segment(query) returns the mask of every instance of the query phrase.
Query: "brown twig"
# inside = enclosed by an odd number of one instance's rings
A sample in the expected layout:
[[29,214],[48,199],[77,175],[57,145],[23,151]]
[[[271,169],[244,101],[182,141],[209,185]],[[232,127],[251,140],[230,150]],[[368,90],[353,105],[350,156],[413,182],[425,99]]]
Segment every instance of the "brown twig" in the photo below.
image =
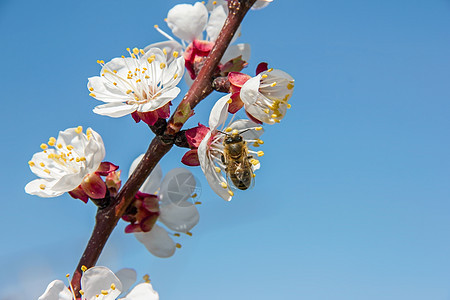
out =
[[91,267],[95,265],[110,235],[126,209],[132,202],[136,193],[156,165],[161,159],[172,147],[175,140],[175,135],[179,132],[186,121],[191,115],[193,109],[199,102],[212,92],[212,87],[213,76],[218,65],[223,55],[241,22],[247,12],[256,0],[229,0],[229,14],[215,44],[193,84],[173,114],[167,125],[165,132],[156,136],[152,141],[143,158],[116,197],[111,199],[110,205],[105,208],[99,208],[96,215],[96,222],[91,236],[85,250],[73,275],[71,283],[78,298],[79,297],[80,281],[82,273],[81,266]]

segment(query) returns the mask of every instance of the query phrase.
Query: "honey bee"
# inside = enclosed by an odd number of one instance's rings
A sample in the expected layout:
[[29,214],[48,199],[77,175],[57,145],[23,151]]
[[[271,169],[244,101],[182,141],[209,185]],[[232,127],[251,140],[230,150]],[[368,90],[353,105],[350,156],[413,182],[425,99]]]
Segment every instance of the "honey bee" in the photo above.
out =
[[221,159],[226,167],[225,170],[227,174],[228,181],[231,181],[235,187],[241,190],[245,190],[252,186],[253,182],[253,175],[252,164],[250,160],[253,156],[249,156],[247,144],[237,130],[233,130],[231,134],[227,134],[223,142],[224,150]]

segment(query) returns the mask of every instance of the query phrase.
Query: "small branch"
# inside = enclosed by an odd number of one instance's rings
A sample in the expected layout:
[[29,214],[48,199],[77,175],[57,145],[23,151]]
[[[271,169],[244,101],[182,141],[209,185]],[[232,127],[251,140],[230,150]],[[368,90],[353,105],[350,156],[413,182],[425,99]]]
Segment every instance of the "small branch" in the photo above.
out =
[[256,0],[229,0],[229,14],[214,46],[204,65],[190,89],[173,114],[164,133],[160,133],[162,127],[158,126],[152,128],[157,135],[152,141],[143,158],[115,198],[111,198],[111,202],[109,206],[102,209],[98,209],[96,217],[96,222],[90,239],[74,273],[71,282],[77,297],[79,297],[80,281],[82,273],[81,268],[83,265],[89,268],[95,265],[110,235],[127,208],[132,202],[136,193],[156,165],[161,159],[172,147],[175,141],[176,135],[181,129],[185,121],[192,115],[188,115],[184,122],[173,123],[174,116],[181,113],[183,115],[187,103],[192,110],[199,102],[212,92],[212,85],[213,75],[223,55],[236,31],[243,19],[246,13]]
[[174,117],[181,107],[182,108],[187,102],[192,110],[196,105],[213,91],[212,84],[214,78],[213,77],[222,57],[244,17],[256,0],[228,0],[229,9],[229,13],[222,29],[211,51],[198,75],[194,81],[191,87],[177,108],[176,112],[173,114],[167,125],[166,134],[173,135],[180,131],[183,124],[174,121]]

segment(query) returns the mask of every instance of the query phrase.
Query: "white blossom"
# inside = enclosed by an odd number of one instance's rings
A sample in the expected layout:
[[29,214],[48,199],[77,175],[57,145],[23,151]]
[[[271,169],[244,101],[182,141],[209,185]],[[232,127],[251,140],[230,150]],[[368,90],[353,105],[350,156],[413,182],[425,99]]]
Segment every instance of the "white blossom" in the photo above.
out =
[[107,102],[94,108],[95,113],[112,117],[120,117],[132,113],[136,111],[142,113],[154,111],[164,106],[178,96],[180,90],[177,86],[184,73],[184,60],[177,51],[172,52],[168,55],[158,48],[150,48],[146,52],[142,49],[133,48],[132,50],[128,49],[131,57],[125,57],[115,58],[108,62],[98,61],[102,66],[101,75],[89,78],[88,87],[91,96],[100,101]]
[[[181,44],[175,41],[173,37],[166,33],[157,26],[154,27],[162,34],[171,41],[175,42],[179,45],[171,44],[163,44],[159,43],[153,44],[145,48],[154,47],[164,47],[168,50],[172,48],[185,50],[187,46],[195,40],[200,40],[208,42],[215,42],[223,26],[228,14],[228,9],[227,5],[219,1],[214,4],[210,3],[206,5],[198,1],[194,5],[186,4],[178,4],[169,10],[166,20],[168,26],[176,37],[181,38]],[[242,43],[240,44],[230,45],[224,54],[221,60],[222,63],[226,62],[241,55],[244,61],[248,61],[250,57],[250,45]],[[232,44],[240,35],[240,27],[239,27],[232,41]]]
[[[162,170],[159,164],[158,164],[143,184],[140,190],[142,193],[158,195],[159,205],[159,212],[158,221],[170,230],[175,232],[174,235],[161,226],[155,223],[149,232],[134,232],[136,237],[154,256],[165,258],[173,255],[176,248],[181,248],[180,244],[174,242],[170,235],[179,236],[179,233],[184,233],[191,236],[190,230],[199,222],[199,214],[195,205],[188,200],[196,196],[195,192],[199,190],[195,179],[192,173],[188,170],[184,168],[179,168],[173,169],[162,179]],[[141,155],[134,160],[130,168],[129,174],[131,174],[142,159],[143,155]]]
[[[237,120],[230,124],[225,128],[223,128],[228,116],[228,107],[230,100],[231,94],[228,94],[217,101],[210,113],[209,124],[210,131],[206,135],[201,142],[198,149],[198,155],[201,168],[210,186],[214,192],[225,200],[230,201],[234,193],[231,188],[231,185],[226,178],[226,166],[221,159],[224,154],[224,140],[229,133],[240,133],[247,146],[259,147],[263,142],[260,137],[264,131],[262,127],[255,123],[249,120]],[[256,158],[251,158],[250,162],[252,165],[252,171],[259,169],[260,165]],[[254,157],[263,155],[263,151],[257,151],[248,150]]]
[[242,87],[240,91],[240,98],[244,104],[246,111],[254,118],[262,122],[270,124],[279,123],[281,119],[285,116],[287,109],[291,107],[288,101],[292,95],[294,87],[294,80],[290,75],[283,71],[275,69],[269,69],[248,80]]
[[[86,270],[83,274],[81,280],[81,288],[82,300],[113,300],[120,296],[122,292],[126,292],[136,280],[136,274],[134,270],[130,269],[123,269],[115,274],[106,267],[98,266]],[[43,295],[41,295],[37,300],[75,300],[76,298],[71,289],[65,286],[64,282],[60,280],[55,280],[50,283]],[[157,292],[153,290],[152,285],[148,282],[144,282],[137,285],[123,298],[118,298],[124,300],[158,300],[159,296]]]
[[55,197],[72,190],[79,186],[86,176],[96,171],[100,165],[105,155],[105,148],[101,136],[89,127],[85,133],[82,132],[82,126],[76,128],[71,128],[59,132],[58,138],[51,137],[47,144],[41,144],[42,152],[35,153],[29,162],[30,170],[40,178],[32,181],[26,185],[25,191],[30,194],[42,197]]

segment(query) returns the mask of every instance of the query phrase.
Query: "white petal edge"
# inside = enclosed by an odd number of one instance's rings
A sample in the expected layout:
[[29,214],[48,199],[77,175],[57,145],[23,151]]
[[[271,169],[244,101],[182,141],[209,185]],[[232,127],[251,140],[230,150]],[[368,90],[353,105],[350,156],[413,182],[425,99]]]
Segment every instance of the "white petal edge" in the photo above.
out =
[[190,41],[200,37],[206,25],[208,17],[208,12],[204,4],[197,2],[193,5],[187,4],[179,4],[170,9],[167,16],[167,23],[168,27],[172,30],[173,34],[183,40]]
[[[101,299],[112,300],[117,298],[120,294],[122,290],[122,285],[120,281],[114,273],[109,269],[105,267],[101,266],[97,266],[89,269],[83,273],[81,280],[81,286],[84,293],[84,297],[88,300],[92,300],[96,299],[96,295],[101,295],[101,291],[104,290],[108,291],[108,295],[107,295]],[[111,284],[115,284],[115,290],[111,289]]]
[[166,258],[172,256],[175,252],[176,246],[172,239],[169,236],[166,230],[159,226],[155,224],[150,232],[142,232],[134,233],[135,237],[146,247],[149,252],[158,257],[162,258]]
[[[158,190],[160,187],[162,178],[162,174],[163,174],[161,166],[157,164],[151,173],[147,178],[142,186],[141,185],[140,191],[144,193],[151,194],[155,194]],[[130,167],[128,177],[130,177],[132,173],[136,168],[139,163],[142,159],[144,155],[145,154],[141,154],[133,161]]]
[[44,293],[37,299],[40,300],[72,300],[72,295],[68,288],[65,285],[63,281],[59,280],[53,280],[47,287]]
[[200,216],[197,209],[195,205],[189,202],[185,201],[178,204],[164,204],[160,206],[160,213],[159,220],[170,229],[179,232],[187,233],[196,225],[198,224]]
[[130,293],[124,298],[121,299],[125,300],[159,300],[159,296],[157,292],[155,291],[150,283],[142,283],[137,285],[136,285]]
[[216,129],[221,125],[225,123],[228,116],[228,107],[229,105],[227,101],[231,98],[231,94],[227,94],[218,100],[213,107],[210,114],[209,123],[209,127],[211,131],[215,130]]

